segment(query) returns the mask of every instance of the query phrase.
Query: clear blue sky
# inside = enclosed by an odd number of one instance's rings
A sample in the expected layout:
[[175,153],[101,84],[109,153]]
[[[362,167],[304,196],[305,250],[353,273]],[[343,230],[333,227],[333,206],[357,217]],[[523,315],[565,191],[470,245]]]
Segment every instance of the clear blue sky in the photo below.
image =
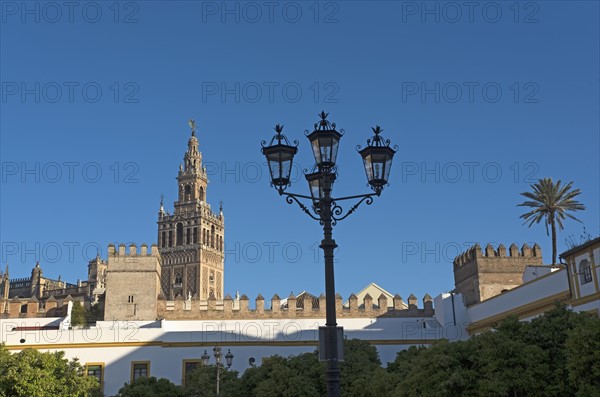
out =
[[[301,140],[297,169],[308,168],[313,161],[303,131],[312,127],[322,109],[346,132],[339,152],[340,173],[334,194],[357,194],[368,191],[356,145],[365,143],[376,123],[398,147],[389,185],[371,207],[365,206],[335,228],[337,289],[346,297],[371,281],[406,298],[411,293],[436,295],[453,287],[451,258],[472,243],[540,243],[546,264],[551,260],[551,244],[542,225],[527,229],[518,218],[525,210],[516,206],[531,182],[543,177],[573,181],[587,210],[577,215],[584,225],[569,220],[558,238],[559,252],[566,250],[565,237],[581,234],[583,226],[595,237],[600,232],[599,195],[599,7],[596,1],[479,2],[470,9],[461,2],[424,2],[360,1],[320,2],[195,2],[189,1],[79,2],[70,9],[61,3],[1,1],[1,217],[2,267],[8,260],[12,277],[27,277],[38,258],[47,276],[73,280],[86,278],[87,259],[112,242],[155,243],[159,196],[164,193],[168,211],[177,195],[176,174],[189,138],[188,118],[196,118],[201,149],[210,174],[208,200],[216,211],[222,199],[226,220],[226,293],[239,291],[250,296],[324,291],[322,257],[316,249],[322,229],[270,189],[259,142],[272,136],[274,123],[283,123],[289,138]],[[292,191],[307,194],[307,184],[299,178]]]

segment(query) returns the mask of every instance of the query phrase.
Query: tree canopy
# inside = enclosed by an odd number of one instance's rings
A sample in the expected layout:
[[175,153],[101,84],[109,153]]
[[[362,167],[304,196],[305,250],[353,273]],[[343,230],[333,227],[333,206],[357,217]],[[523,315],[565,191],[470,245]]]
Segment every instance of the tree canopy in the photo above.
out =
[[[520,322],[514,316],[503,320],[492,330],[476,335],[465,341],[451,342],[441,340],[428,347],[411,347],[398,353],[394,361],[383,367],[375,347],[362,340],[344,340],[345,360],[340,365],[342,394],[349,397],[426,397],[482,396],[503,397],[600,397],[600,317],[584,313],[576,313],[557,303],[555,308],[528,322]],[[83,376],[83,369],[77,361],[66,361],[63,353],[42,353],[29,349],[12,355],[3,347],[0,351],[0,397],[42,397],[51,396],[80,397],[97,386],[96,378]],[[241,376],[236,372],[221,367],[220,382],[220,395],[226,397],[317,397],[326,395],[325,378],[325,367],[315,352],[286,357],[274,356],[263,358],[261,366],[248,368]],[[216,366],[200,366],[187,376],[184,388],[166,379],[142,378],[123,386],[116,397],[211,397],[216,395]]]
[[83,367],[76,359],[70,361],[64,358],[64,352],[42,352],[32,349],[25,349],[12,355],[3,345],[0,349],[0,397],[82,397],[93,392],[98,386],[97,378],[85,376]]

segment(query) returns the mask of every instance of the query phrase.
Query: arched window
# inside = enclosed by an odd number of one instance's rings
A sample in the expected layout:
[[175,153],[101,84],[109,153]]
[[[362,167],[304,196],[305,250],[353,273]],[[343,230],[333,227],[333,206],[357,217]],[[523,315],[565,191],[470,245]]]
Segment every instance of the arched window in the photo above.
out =
[[187,228],[186,231],[186,244],[190,244],[191,242],[191,232],[190,228]]
[[178,223],[176,227],[176,246],[183,245],[183,225],[182,223]]
[[579,263],[579,270],[580,280],[581,284],[586,284],[592,281],[592,277],[591,268],[590,264],[586,258]]
[[185,188],[185,199],[186,201],[190,200],[191,190],[191,189],[190,185],[186,185]]
[[161,247],[163,247],[164,248],[166,244],[166,233],[164,230],[162,233],[161,243]]
[[202,201],[204,201],[204,191],[203,187],[200,187],[199,192],[199,199]]
[[215,248],[215,229],[214,225],[212,226],[211,226],[210,243],[211,248]]
[[193,243],[196,244],[198,243],[198,229],[199,228],[195,227],[193,229]]

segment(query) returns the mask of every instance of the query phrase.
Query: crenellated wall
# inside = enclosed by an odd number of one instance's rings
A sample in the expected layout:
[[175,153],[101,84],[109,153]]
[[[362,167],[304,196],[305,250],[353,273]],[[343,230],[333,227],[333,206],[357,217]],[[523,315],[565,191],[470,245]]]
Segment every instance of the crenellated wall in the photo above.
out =
[[[195,299],[158,300],[157,313],[159,319],[176,320],[240,319],[299,318],[324,318],[326,314],[326,300],[324,295],[319,296],[317,308],[310,302],[306,302],[298,308],[295,295],[290,295],[287,299],[287,305],[282,305],[280,297],[276,294],[271,298],[269,309],[265,308],[265,299],[259,294],[254,303],[253,308],[250,307],[249,299],[246,295],[242,295],[239,301],[239,309],[234,309],[234,300],[228,295],[222,300],[210,299],[203,301]],[[404,302],[400,296],[396,295],[393,300],[393,308],[388,308],[386,295],[382,294],[375,301],[368,293],[360,304],[355,294],[349,296],[349,307],[343,307],[341,295],[336,294],[336,310],[338,318],[400,317],[429,317],[434,315],[433,300],[427,293],[423,299],[422,307],[418,308],[418,300],[412,293],[408,299],[408,309],[404,309]]]
[[26,298],[20,298],[16,297],[9,300],[0,299],[0,307],[5,307],[5,311],[0,314],[0,318],[30,318],[53,317],[62,317],[66,315],[66,306],[69,301],[76,301],[70,295],[65,298],[58,300],[53,296],[51,296],[43,302],[38,301],[36,297]]
[[471,305],[492,297],[522,284],[522,276],[526,266],[531,265],[539,266],[543,264],[542,259],[541,247],[536,243],[532,248],[525,244],[519,249],[513,242],[508,251],[501,243],[496,250],[491,244],[487,244],[484,250],[477,244],[456,257],[453,262],[455,283],[455,291],[463,294],[465,304]]

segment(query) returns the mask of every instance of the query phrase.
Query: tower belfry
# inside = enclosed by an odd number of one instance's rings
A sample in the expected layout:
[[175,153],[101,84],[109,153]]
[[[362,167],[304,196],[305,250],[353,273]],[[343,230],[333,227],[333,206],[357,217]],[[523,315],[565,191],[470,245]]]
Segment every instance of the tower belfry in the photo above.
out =
[[178,185],[178,198],[175,202],[173,214],[164,211],[162,199],[158,217],[158,246],[162,257],[161,288],[166,299],[173,299],[178,296],[187,297],[191,296],[204,300],[212,295],[217,299],[223,298],[224,245],[224,218],[222,212],[214,214],[206,200],[206,193],[208,182],[206,171],[202,164],[202,155],[198,148],[199,143],[196,134],[196,123],[190,119],[191,136],[188,141],[188,146],[177,177]]

